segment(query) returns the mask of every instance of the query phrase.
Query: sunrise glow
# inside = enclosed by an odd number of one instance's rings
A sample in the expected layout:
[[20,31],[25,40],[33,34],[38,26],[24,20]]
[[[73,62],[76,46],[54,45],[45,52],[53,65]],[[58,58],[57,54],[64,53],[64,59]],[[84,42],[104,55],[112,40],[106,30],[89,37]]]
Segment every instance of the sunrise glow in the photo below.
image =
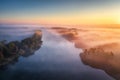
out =
[[[26,5],[27,1],[23,3],[21,2],[19,3],[15,2],[19,5],[17,7],[11,6],[9,5],[15,4],[11,1],[12,2],[6,2],[2,1],[4,2],[0,4],[5,4],[0,8],[2,11],[0,17],[0,23],[4,23],[21,24],[53,24],[70,25],[85,25],[108,24],[120,24],[120,18],[119,20],[120,14],[120,9],[119,2],[114,2],[110,1],[105,3],[100,2],[100,3],[96,1],[88,3],[90,2],[85,3],[84,1],[82,2],[69,2],[65,4],[61,2],[62,3],[50,2],[45,3],[44,0],[42,5],[42,3],[38,4],[37,2],[28,2],[28,5]],[[20,7],[21,3],[24,6],[22,7]],[[12,10],[7,10],[7,9],[11,9]],[[24,7],[25,5],[26,7],[25,9]],[[8,6],[6,5],[9,4]],[[54,3],[56,4],[53,4]],[[94,4],[95,3],[97,4]]]

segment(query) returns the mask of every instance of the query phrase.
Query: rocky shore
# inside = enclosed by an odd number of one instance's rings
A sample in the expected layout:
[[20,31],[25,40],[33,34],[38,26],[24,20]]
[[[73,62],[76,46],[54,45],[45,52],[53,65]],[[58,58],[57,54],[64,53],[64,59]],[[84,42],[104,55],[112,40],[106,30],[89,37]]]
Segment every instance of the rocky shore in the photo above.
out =
[[0,41],[0,67],[3,66],[4,66],[12,62],[13,61],[15,61],[13,60],[20,57],[18,56],[22,56],[26,57],[31,55],[35,53],[34,52],[40,48],[42,44],[41,37],[42,39],[42,34],[41,30],[39,30],[35,31],[35,32],[32,36],[22,40],[23,41],[14,41],[7,43],[6,43],[5,39],[4,41]]

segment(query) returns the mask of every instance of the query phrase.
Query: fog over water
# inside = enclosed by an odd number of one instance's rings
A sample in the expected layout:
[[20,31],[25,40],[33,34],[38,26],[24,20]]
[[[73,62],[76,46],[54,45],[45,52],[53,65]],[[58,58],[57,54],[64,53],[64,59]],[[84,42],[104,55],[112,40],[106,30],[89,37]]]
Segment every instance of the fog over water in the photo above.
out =
[[[39,79],[46,80],[81,80],[104,80],[115,80],[106,73],[103,70],[94,68],[86,65],[81,61],[81,57],[78,55],[82,53],[84,48],[76,47],[76,42],[74,42],[78,40],[71,40],[66,38],[57,32],[49,28],[38,27],[28,27],[22,26],[16,27],[12,27],[8,25],[9,26],[3,26],[5,27],[0,26],[0,40],[6,40],[7,42],[16,41],[20,41],[24,39],[33,35],[35,30],[42,30],[42,41],[43,41],[40,49],[36,50],[34,54],[27,57],[20,56],[16,62],[15,60],[15,64],[11,64],[11,63],[0,70],[0,80],[30,80],[28,79],[33,80]],[[81,40],[86,42],[85,45],[87,46],[88,42],[87,41],[93,38],[97,40],[96,41],[95,43],[97,43],[97,41],[100,41],[96,35],[97,35],[101,36],[101,39],[105,41],[103,37],[108,35],[106,35],[102,36],[98,34],[95,34],[100,31],[101,32],[104,34],[106,34],[107,30],[105,31],[100,30],[88,31],[88,30],[84,31],[76,28],[77,31],[79,31],[79,33],[78,35],[82,37]],[[92,45],[94,40],[90,40],[89,44]],[[116,39],[112,39],[110,40],[117,41],[117,39]],[[94,34],[94,35],[90,37],[88,36],[92,34]],[[87,33],[85,34],[86,31],[90,34],[87,35]],[[115,38],[119,37],[120,36],[116,35]],[[116,30],[114,33],[117,34]],[[99,45],[97,44],[96,44],[94,45]],[[92,47],[90,46],[89,46],[88,47]]]

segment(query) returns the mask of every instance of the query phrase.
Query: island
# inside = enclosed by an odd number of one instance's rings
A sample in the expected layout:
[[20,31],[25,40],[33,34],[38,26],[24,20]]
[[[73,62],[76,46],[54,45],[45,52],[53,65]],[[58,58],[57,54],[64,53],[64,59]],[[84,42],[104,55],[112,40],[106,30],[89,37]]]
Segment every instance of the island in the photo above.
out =
[[6,43],[6,40],[0,41],[0,67],[6,66],[7,65],[11,63],[12,61],[13,63],[15,59],[16,61],[19,57],[20,56],[27,57],[33,54],[34,54],[34,52],[40,48],[42,44],[42,39],[41,41],[42,35],[42,31],[40,30],[36,30],[34,34],[30,37],[24,39],[20,41],[12,41],[8,43]]

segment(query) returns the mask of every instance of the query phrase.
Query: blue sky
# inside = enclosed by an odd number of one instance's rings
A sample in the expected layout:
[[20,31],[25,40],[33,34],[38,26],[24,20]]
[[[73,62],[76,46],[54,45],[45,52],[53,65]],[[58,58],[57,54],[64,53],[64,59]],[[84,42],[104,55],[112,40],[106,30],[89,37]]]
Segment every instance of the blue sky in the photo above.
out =
[[[41,18],[45,17],[46,19],[41,21],[49,21],[51,17],[56,17],[56,19],[59,20],[59,18],[57,18],[57,16],[59,17],[60,16],[64,18],[65,18],[65,16],[69,16],[68,17],[66,17],[67,19],[70,16],[72,16],[71,20],[72,18],[73,20],[74,15],[75,17],[79,16],[83,16],[83,14],[86,14],[88,16],[89,12],[90,14],[94,13],[95,15],[99,13],[99,11],[102,11],[109,14],[110,11],[108,11],[106,11],[112,9],[111,10],[111,12],[115,10],[118,11],[115,9],[120,8],[120,1],[118,0],[0,0],[0,19],[1,17],[0,21],[6,21],[15,20],[13,21],[17,20],[19,21],[24,19],[25,20],[31,19],[35,20],[39,20],[38,19],[33,19],[33,17],[37,18],[37,17]],[[104,15],[102,13],[100,14]],[[77,16],[75,16],[76,14]],[[48,16],[48,20],[47,18]]]
[[0,12],[4,14],[7,12],[9,13],[10,12],[20,11],[27,10],[35,10],[33,9],[41,10],[41,12],[44,11],[48,11],[48,12],[52,10],[53,8],[55,13],[56,12],[58,11],[59,12],[61,10],[65,11],[67,10],[71,10],[78,9],[76,8],[83,10],[81,9],[94,8],[99,7],[106,6],[112,3],[116,3],[119,1],[111,0],[0,0]]

